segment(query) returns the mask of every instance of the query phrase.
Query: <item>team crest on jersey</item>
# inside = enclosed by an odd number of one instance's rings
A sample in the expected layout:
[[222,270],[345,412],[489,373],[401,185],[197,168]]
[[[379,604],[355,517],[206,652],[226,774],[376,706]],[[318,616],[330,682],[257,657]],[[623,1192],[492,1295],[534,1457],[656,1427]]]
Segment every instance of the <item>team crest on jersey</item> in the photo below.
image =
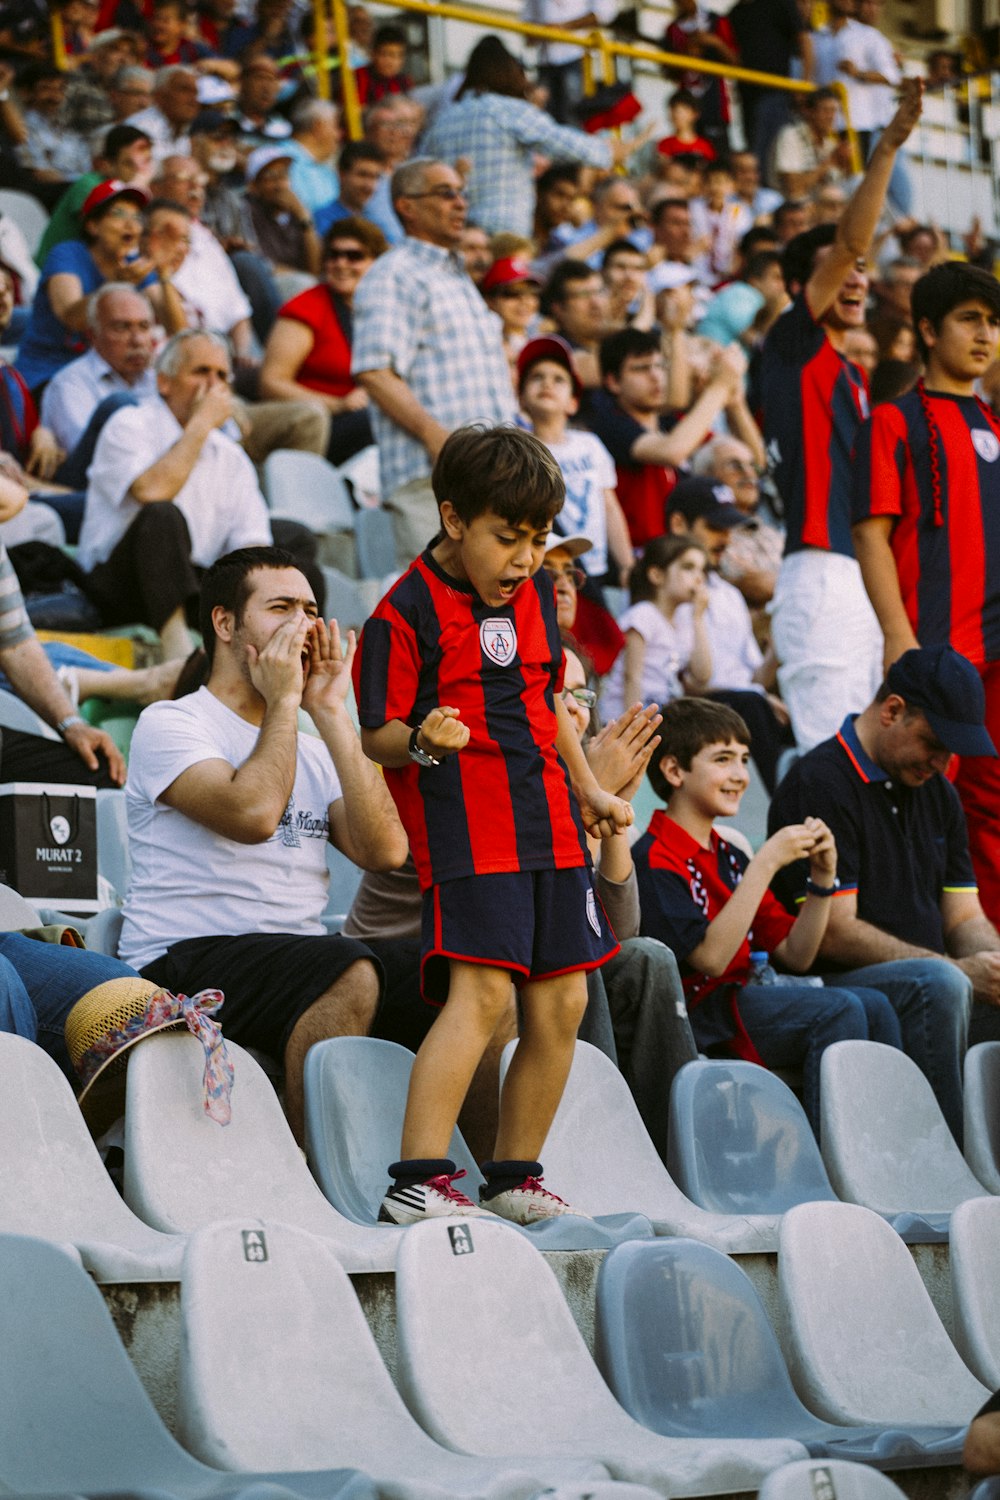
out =
[[971,429],[971,436],[973,445],[980,458],[989,463],[995,462],[1000,455],[1000,441],[991,430],[983,429]]
[[513,660],[517,652],[517,635],[513,620],[494,617],[483,620],[480,627],[480,641],[482,650],[489,659],[500,666],[506,666]]

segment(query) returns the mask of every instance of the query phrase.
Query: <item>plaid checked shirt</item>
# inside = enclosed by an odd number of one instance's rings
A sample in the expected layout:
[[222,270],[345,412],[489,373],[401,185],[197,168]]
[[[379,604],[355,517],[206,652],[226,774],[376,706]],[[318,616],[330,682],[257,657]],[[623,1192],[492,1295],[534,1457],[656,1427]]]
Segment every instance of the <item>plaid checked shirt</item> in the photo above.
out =
[[451,162],[462,156],[473,164],[468,184],[469,220],[490,233],[507,231],[531,238],[535,203],[534,154],[540,153],[552,159],[608,169],[612,164],[611,149],[605,140],[556,123],[547,113],[525,100],[488,93],[476,93],[448,105],[432,123],[422,143],[423,154]]
[[[353,373],[389,368],[406,383],[419,404],[449,431],[478,419],[499,425],[513,420],[516,407],[498,319],[489,309],[465,270],[462,257],[430,243],[409,237],[378,259],[359,284],[354,299]],[[403,485],[431,473],[431,461],[424,446],[372,404],[371,417],[379,452],[383,496],[388,497]]]

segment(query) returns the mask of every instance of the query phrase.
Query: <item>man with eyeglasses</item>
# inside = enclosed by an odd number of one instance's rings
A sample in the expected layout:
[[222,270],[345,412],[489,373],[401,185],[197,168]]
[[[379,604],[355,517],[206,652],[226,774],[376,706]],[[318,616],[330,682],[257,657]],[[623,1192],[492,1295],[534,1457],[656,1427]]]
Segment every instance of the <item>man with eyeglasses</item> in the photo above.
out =
[[761,502],[760,478],[750,448],[739,439],[725,436],[712,439],[696,454],[692,464],[693,474],[723,483],[732,490],[734,503],[746,519],[744,524],[734,529],[720,563],[720,572],[725,579],[739,588],[751,610],[761,609],[773,595],[783,548],[783,532],[757,513]]
[[470,422],[507,423],[515,414],[514,395],[499,325],[468,275],[460,251],[467,210],[461,179],[450,164],[430,158],[417,158],[396,169],[392,179],[393,206],[406,231],[406,239],[377,260],[359,284],[354,299],[353,374],[372,400],[372,420],[379,451],[384,503],[392,518],[399,566],[408,566],[438,530],[438,511],[429,479],[434,462],[449,432]]

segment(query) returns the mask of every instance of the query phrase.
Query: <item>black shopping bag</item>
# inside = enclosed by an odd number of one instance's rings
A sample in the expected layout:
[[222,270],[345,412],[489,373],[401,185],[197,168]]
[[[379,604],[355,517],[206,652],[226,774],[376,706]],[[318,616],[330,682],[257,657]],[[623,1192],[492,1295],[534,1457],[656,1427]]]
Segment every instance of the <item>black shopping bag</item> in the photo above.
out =
[[13,782],[0,784],[0,882],[13,888],[35,905],[54,907],[67,912],[92,913],[99,909],[95,788],[68,784]]

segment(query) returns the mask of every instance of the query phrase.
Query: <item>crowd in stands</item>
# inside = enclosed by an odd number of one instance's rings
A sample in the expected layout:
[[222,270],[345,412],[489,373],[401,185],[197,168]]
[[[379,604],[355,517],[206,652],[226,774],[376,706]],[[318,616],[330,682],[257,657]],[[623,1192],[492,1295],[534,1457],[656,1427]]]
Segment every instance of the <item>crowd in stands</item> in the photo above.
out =
[[[483,1213],[455,1189],[446,1147],[457,1113],[488,1170],[484,1203],[522,1222],[571,1210],[542,1185],[538,1155],[578,1031],[617,1059],[661,1155],[672,1074],[699,1051],[798,1070],[807,1114],[817,1124],[821,1051],[843,1037],[904,1048],[928,1077],[951,1132],[962,1139],[961,1059],[969,1041],[1000,1037],[1000,542],[992,515],[1000,501],[1000,287],[978,222],[961,245],[917,217],[904,147],[920,116],[923,86],[880,29],[879,0],[833,0],[818,30],[795,0],[737,0],[728,16],[679,0],[662,45],[691,65],[669,70],[666,116],[611,131],[584,97],[581,48],[552,42],[521,56],[492,34],[475,44],[463,75],[429,86],[407,29],[351,6],[351,61],[364,134],[346,141],[340,102],[318,96],[313,12],[298,0],[60,0],[57,53],[44,7],[0,3],[0,184],[37,199],[48,221],[35,248],[13,208],[0,216],[0,671],[60,741],[4,728],[0,780],[126,786],[132,871],[119,958],[60,950],[35,964],[27,938],[0,940],[5,1028],[36,1037],[71,1074],[60,1023],[83,992],[132,972],[174,991],[223,990],[225,1035],[266,1052],[283,1071],[287,1118],[302,1140],[304,1054],[323,1036],[375,1033],[421,1049],[385,1216],[399,1223],[433,1212]],[[374,449],[398,569],[359,640],[326,619],[320,537],[269,512],[259,478],[267,455],[291,447],[342,465]],[[134,626],[156,633],[160,664],[133,674],[34,633]],[[344,931],[325,932],[327,841],[365,872]],[[78,712],[90,696],[145,704],[128,756]],[[614,6],[530,0],[524,18],[569,29],[611,25]],[[751,762],[770,800],[767,838],[755,853],[737,830]],[[698,72],[704,59],[813,84],[800,94]],[[520,1028],[521,1047],[496,1115],[498,1053]],[[659,805],[647,827],[630,831],[634,804],[647,779]],[[952,56],[928,59],[927,89],[956,84]],[[854,136],[846,133],[836,84],[845,84]]]

